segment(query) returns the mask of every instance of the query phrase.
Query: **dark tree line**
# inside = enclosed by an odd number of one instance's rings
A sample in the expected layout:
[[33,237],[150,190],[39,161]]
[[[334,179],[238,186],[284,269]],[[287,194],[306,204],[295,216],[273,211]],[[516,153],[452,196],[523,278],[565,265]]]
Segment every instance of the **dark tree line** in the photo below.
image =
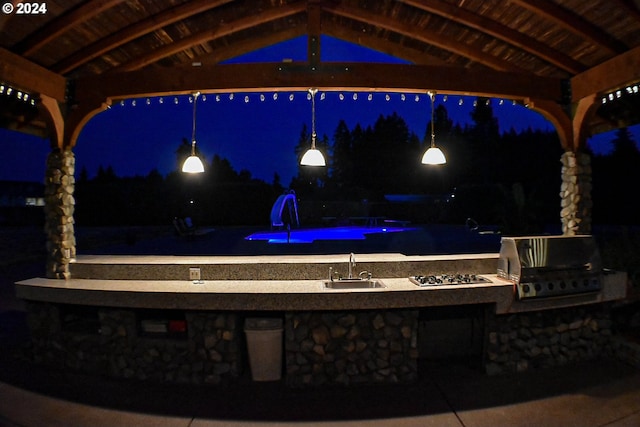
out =
[[[320,170],[301,166],[291,185],[303,199],[318,198],[328,200],[365,199],[371,202],[383,202],[385,194],[427,194],[437,196],[433,203],[422,207],[412,220],[463,223],[469,216],[482,223],[499,224],[506,230],[535,231],[547,223],[559,223],[560,158],[562,150],[556,133],[529,129],[519,133],[513,130],[500,135],[498,122],[487,99],[478,98],[469,123],[463,127],[453,122],[444,106],[437,106],[434,115],[435,142],[447,155],[447,165],[427,166],[420,163],[420,158],[431,142],[431,123],[428,123],[422,138],[411,132],[403,119],[397,115],[380,116],[372,126],[363,129],[359,124],[350,130],[342,120],[337,126],[330,145],[327,137],[321,138],[319,146],[329,157],[329,168]],[[295,152],[299,155],[308,147],[308,136],[304,128]],[[449,197],[453,190],[456,196],[455,201]]]
[[[325,135],[318,138],[317,147],[326,154],[327,168],[300,167],[289,185],[302,201],[320,206],[329,201],[336,202],[388,206],[383,196],[387,194],[414,194],[430,196],[426,205],[392,211],[391,215],[409,216],[413,222],[439,222],[462,223],[470,216],[480,223],[500,225],[505,232],[536,232],[546,224],[559,224],[560,157],[562,150],[556,133],[531,129],[501,133],[490,103],[479,97],[468,124],[463,125],[453,122],[444,106],[439,105],[434,112],[435,142],[447,155],[447,165],[423,166],[419,160],[430,143],[431,123],[427,124],[424,135],[420,137],[411,131],[404,120],[396,114],[379,117],[372,126],[350,128],[341,120],[330,138]],[[191,175],[179,173],[179,167],[192,150],[189,142],[184,140],[176,151],[176,170],[164,177],[155,170],[143,177],[117,177],[112,168],[100,168],[95,178],[88,179],[86,171],[81,172],[76,185],[76,220],[84,225],[169,224],[174,217],[190,216],[199,224],[232,225],[268,224],[270,210],[278,195],[285,191],[276,173],[272,184],[253,178],[248,170],[236,172],[228,160],[215,155],[203,174]],[[640,172],[640,154],[628,131],[624,129],[617,132],[612,155],[593,157],[593,177],[594,218],[596,222],[619,223],[636,223],[631,209],[616,209],[616,216],[608,206],[628,202]],[[303,125],[295,151],[299,159],[309,146],[310,136],[307,127]]]
[[[236,172],[228,160],[215,155],[210,164],[205,166],[205,173],[192,175],[180,172],[178,167],[164,178],[157,170],[151,171],[147,176],[117,177],[111,167],[99,169],[95,178],[88,179],[86,170],[81,171],[76,184],[76,198],[77,202],[75,214],[77,222],[86,225],[170,225],[174,217],[191,217],[196,224],[244,225],[266,223],[273,201],[284,190],[278,183],[279,178],[275,176],[272,185],[253,178],[248,170]],[[178,166],[190,154],[190,149],[186,152],[180,148],[176,152]]]
[[627,128],[620,128],[615,132],[615,136],[612,142],[613,148],[611,153],[607,155],[596,155],[592,157],[592,171],[593,187],[592,194],[594,202],[593,214],[594,222],[602,224],[638,224],[640,220],[636,207],[636,203],[640,181],[640,152],[631,134]]

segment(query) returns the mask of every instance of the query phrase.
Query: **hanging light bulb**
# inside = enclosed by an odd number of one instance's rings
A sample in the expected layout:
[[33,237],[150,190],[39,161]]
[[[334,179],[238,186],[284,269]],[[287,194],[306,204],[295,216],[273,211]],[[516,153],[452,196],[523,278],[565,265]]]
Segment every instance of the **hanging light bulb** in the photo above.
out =
[[435,93],[430,91],[428,92],[431,102],[431,141],[430,148],[426,150],[422,158],[422,163],[425,164],[434,165],[445,164],[446,163],[446,159],[443,152],[439,148],[435,146],[435,137],[434,110],[434,101]]
[[196,155],[195,151],[196,141],[195,137],[196,129],[196,111],[197,99],[201,92],[195,92],[193,95],[193,111],[191,149],[191,154],[185,161],[182,167],[182,172],[187,173],[204,173],[204,166],[200,158]]
[[301,165],[308,166],[326,166],[325,159],[323,155],[316,147],[315,113],[315,96],[317,92],[317,89],[313,88],[308,90],[311,96],[312,108],[312,123],[311,144],[311,148],[305,152],[300,162]]

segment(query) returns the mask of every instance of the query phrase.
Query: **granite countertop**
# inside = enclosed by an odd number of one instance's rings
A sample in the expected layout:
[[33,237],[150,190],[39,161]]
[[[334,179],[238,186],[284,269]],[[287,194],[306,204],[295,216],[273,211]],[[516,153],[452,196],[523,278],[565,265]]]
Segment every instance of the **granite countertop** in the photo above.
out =
[[121,307],[244,310],[299,310],[380,309],[490,303],[497,304],[499,312],[507,310],[513,298],[513,284],[494,275],[482,275],[491,281],[487,283],[460,285],[443,285],[431,287],[420,287],[410,282],[408,278],[377,278],[387,287],[360,289],[325,289],[321,280],[207,280],[197,283],[186,281],[75,279],[63,280],[40,278],[27,279],[16,283],[16,294],[21,299],[77,304],[105,306],[109,305]]

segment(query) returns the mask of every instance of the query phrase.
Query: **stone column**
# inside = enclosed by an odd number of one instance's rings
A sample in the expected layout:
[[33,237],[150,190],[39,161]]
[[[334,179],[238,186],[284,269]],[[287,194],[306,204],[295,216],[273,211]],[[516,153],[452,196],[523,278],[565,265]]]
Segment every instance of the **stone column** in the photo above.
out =
[[562,181],[560,194],[561,202],[561,218],[563,235],[573,235],[590,234],[592,222],[591,175],[591,159],[588,154],[581,152],[576,153],[568,151],[561,156],[562,170]]
[[70,278],[69,263],[76,255],[76,246],[73,217],[75,204],[74,193],[75,156],[71,150],[54,149],[47,158],[45,178],[45,230],[47,237],[47,257],[46,274],[48,278],[66,279]]

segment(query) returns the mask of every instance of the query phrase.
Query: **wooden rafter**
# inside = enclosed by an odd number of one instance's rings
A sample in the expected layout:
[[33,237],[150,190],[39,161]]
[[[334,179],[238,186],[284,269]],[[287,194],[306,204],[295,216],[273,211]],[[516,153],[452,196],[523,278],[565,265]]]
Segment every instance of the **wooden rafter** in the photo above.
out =
[[[195,57],[196,62],[200,62],[204,66],[210,66],[218,63],[241,55],[245,53],[268,47],[306,34],[306,25],[301,25],[284,29],[278,31],[270,32],[264,36],[251,38],[218,48],[214,50]],[[281,58],[281,60],[286,60],[292,58]]]
[[467,58],[496,70],[501,71],[509,71],[518,72],[523,70],[499,58],[487,54],[479,50],[457,42],[441,35],[435,32],[423,30],[417,31],[416,27],[358,8],[355,8],[342,5],[325,5],[324,9],[336,15],[365,23],[403,35],[440,48]]
[[0,82],[8,83],[28,92],[46,95],[59,102],[65,102],[66,92],[66,79],[62,76],[52,72],[22,57],[8,51],[0,47]]
[[441,66],[449,65],[443,60],[432,55],[425,54],[424,52],[409,48],[402,45],[377,36],[368,32],[363,32],[352,30],[346,26],[342,26],[328,21],[322,24],[323,34],[362,46],[374,48],[379,51],[410,62],[418,65]]
[[574,74],[584,71],[586,67],[582,64],[540,42],[535,39],[490,19],[443,1],[435,0],[426,1],[422,0],[400,0],[404,3],[423,11],[435,14],[489,35],[521,49],[542,59],[557,67]]
[[239,19],[213,29],[200,32],[155,50],[134,60],[116,67],[113,71],[120,72],[137,70],[162,59],[197,45],[226,36],[250,28],[306,11],[306,4],[296,4],[290,6],[273,8],[249,17]]
[[640,11],[639,6],[633,3],[633,0],[612,0],[620,7],[625,9],[627,15],[631,15],[635,20],[640,22]]
[[532,12],[557,25],[582,37],[591,42],[598,45],[607,50],[611,53],[616,54],[624,52],[627,48],[624,44],[606,34],[599,28],[566,9],[547,0],[538,0],[534,1],[528,0],[509,0],[513,3]]
[[62,74],[66,74],[76,68],[116,48],[144,35],[171,24],[206,11],[216,8],[224,4],[228,3],[233,0],[199,0],[184,3],[179,6],[165,10],[155,15],[131,25],[104,38],[78,51],[54,65],[52,69],[57,72]]
[[85,3],[79,7],[55,19],[27,38],[13,49],[17,52],[19,52],[24,56],[30,56],[44,46],[49,42],[78,25],[85,22],[95,16],[125,1],[126,0],[92,0]]

